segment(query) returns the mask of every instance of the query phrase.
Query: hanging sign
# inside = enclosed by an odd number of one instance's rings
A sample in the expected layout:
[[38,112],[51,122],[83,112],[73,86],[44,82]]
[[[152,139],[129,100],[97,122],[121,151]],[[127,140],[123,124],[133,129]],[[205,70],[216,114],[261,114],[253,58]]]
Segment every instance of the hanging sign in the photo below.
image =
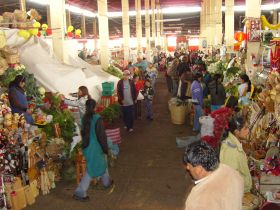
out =
[[250,18],[249,21],[250,25],[248,29],[249,29],[248,32],[248,41],[251,42],[260,42],[261,40],[261,20],[258,18]]

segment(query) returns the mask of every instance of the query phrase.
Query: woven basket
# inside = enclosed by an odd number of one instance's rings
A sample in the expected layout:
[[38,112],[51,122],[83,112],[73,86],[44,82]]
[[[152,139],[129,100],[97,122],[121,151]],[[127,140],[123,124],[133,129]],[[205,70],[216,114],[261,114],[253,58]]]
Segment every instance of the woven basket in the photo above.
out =
[[5,47],[6,43],[6,38],[5,34],[3,30],[0,30],[0,49]]
[[17,48],[13,48],[5,47],[3,51],[4,53],[4,55],[8,64],[15,64],[20,63],[20,60],[19,53]]
[[274,112],[275,110],[274,101],[272,100],[268,101],[270,102],[266,101],[265,103],[266,111],[270,112]]
[[186,117],[186,111],[187,107],[185,106],[181,106],[171,105],[170,110],[171,108],[171,121],[173,124],[177,124],[180,125],[185,123]]
[[25,12],[21,10],[15,10],[14,12],[14,16],[16,20],[17,21],[22,22],[26,20],[27,16],[26,12]]
[[49,144],[46,148],[46,152],[47,152],[49,156],[54,157],[55,157],[63,151],[63,145],[51,144]]

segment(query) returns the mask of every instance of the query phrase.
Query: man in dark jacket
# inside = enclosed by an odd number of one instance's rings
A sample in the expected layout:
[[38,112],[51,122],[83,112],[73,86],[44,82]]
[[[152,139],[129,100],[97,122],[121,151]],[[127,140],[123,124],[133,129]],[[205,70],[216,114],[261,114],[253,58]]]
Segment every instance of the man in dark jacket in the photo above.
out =
[[220,108],[225,103],[226,95],[225,89],[222,83],[222,76],[219,74],[215,74],[212,82],[210,82],[208,86],[211,97],[211,111],[214,111]]
[[123,79],[120,80],[117,85],[117,89],[118,101],[121,106],[123,115],[124,127],[126,129],[130,132],[134,131],[133,130],[134,116],[134,103],[135,103],[137,99],[136,90],[134,82],[129,79],[130,73],[131,75],[130,71],[126,70],[123,73]]

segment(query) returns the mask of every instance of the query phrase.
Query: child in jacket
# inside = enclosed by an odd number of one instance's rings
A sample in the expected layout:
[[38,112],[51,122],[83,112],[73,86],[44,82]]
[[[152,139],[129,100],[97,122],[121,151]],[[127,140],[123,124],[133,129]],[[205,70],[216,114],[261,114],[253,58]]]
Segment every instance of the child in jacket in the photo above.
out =
[[144,89],[142,90],[141,91],[142,95],[143,93],[144,99],[144,104],[146,112],[146,118],[150,120],[153,120],[153,112],[152,103],[154,95],[154,89],[152,88],[150,80],[146,80],[145,83]]

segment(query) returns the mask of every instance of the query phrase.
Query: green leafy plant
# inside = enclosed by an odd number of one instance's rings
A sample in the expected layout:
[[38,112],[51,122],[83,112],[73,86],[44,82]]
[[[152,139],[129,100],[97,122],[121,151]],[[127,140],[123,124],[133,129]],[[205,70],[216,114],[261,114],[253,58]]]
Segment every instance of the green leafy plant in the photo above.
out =
[[273,33],[272,32],[268,32],[264,34],[264,42],[263,40],[264,44],[269,44],[270,42],[273,38]]
[[117,104],[110,104],[108,107],[103,110],[100,114],[104,120],[105,121],[109,123],[110,124],[112,124],[114,121],[115,120],[119,118],[120,116],[120,114],[121,110],[119,105]]
[[226,76],[228,79],[232,79],[233,78],[240,72],[240,68],[236,67],[230,67],[232,68],[228,68],[226,71]]
[[0,79],[1,81],[1,85],[7,87],[9,86],[9,83],[13,81],[17,75],[19,75],[23,73],[25,69],[17,70],[14,68],[9,67],[1,77]]
[[123,77],[122,73],[113,66],[109,66],[106,71],[108,73],[121,79]]
[[58,94],[54,94],[51,98],[51,108],[47,110],[45,110],[46,114],[52,115],[53,117],[53,121],[45,126],[43,130],[47,135],[49,137],[53,137],[54,135],[54,131],[53,126],[58,123],[60,127],[61,131],[61,135],[63,139],[67,142],[71,142],[75,132],[75,120],[71,112],[67,109],[63,109],[63,111],[60,107],[61,103],[61,101]]

